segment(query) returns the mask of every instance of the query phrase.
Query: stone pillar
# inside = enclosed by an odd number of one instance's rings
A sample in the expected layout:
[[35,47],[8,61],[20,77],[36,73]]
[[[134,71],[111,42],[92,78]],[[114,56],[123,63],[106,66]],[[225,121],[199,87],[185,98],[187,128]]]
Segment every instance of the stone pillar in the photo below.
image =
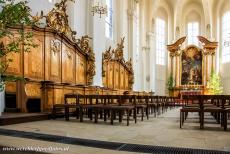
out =
[[129,9],[127,13],[128,13],[128,51],[129,55],[128,53],[129,58],[132,58],[133,60],[133,53],[134,47],[133,49],[134,41],[134,37],[133,33],[134,29],[134,10],[130,9]]
[[[87,29],[87,34],[91,37],[93,38],[92,43],[92,45],[91,45],[95,54],[95,59],[96,73],[94,77],[93,85],[98,86],[103,86],[102,77],[102,54],[105,50],[106,48],[105,46],[106,42],[105,37],[105,15],[103,15],[102,14],[101,19],[98,14],[95,14],[94,17],[90,11],[91,7],[92,4],[90,0],[87,0],[87,4],[88,8],[87,9],[88,11],[86,25],[88,26]],[[105,1],[103,0],[102,2],[104,3]]]
[[149,57],[150,69],[149,67],[150,71],[149,69],[150,79],[150,89],[148,90],[155,92],[156,90],[156,58],[155,45],[154,47],[155,43],[154,44],[155,40],[154,33],[150,33],[152,32],[148,33],[147,37],[148,39],[149,51],[149,55],[148,59]]
[[148,48],[144,47],[142,49],[141,59],[142,63],[140,66],[142,66],[142,70],[141,67],[139,71],[141,72],[141,80],[142,78],[141,85],[141,90],[146,90],[146,70],[147,72],[146,67],[146,61],[147,55],[146,57],[147,53],[147,49]]

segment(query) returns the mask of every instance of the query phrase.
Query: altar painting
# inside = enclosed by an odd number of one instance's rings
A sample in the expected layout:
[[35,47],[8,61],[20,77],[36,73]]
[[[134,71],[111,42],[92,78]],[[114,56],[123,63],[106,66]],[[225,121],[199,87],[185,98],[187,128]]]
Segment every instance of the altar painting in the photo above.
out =
[[192,47],[188,47],[186,51],[185,49],[182,54],[182,73],[181,84],[184,85],[202,85],[202,51],[199,49],[193,46]]

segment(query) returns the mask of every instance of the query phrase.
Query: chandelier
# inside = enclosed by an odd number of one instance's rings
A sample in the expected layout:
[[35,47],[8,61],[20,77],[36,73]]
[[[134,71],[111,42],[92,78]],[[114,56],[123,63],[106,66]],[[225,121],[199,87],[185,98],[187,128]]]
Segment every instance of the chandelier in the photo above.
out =
[[102,15],[105,14],[107,15],[108,9],[107,11],[107,6],[105,6],[107,5],[103,6],[103,3],[98,1],[95,6],[93,2],[91,13],[92,11],[94,17],[94,14],[99,14],[100,15],[100,19]]
[[225,40],[224,43],[225,48],[226,47],[230,47],[230,32],[229,34],[229,40]]

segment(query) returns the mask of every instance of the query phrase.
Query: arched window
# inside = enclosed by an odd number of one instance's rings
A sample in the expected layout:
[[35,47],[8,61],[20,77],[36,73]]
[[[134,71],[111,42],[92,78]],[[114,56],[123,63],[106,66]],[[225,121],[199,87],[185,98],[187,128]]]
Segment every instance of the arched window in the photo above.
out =
[[230,12],[226,12],[228,13],[225,13],[222,19],[222,63],[230,62],[230,44],[226,42],[229,42],[230,40]]
[[113,37],[113,6],[112,2],[114,1],[111,0],[106,0],[106,4],[108,8],[108,13],[105,19],[105,36],[110,39],[114,38]]
[[188,34],[188,44],[191,44],[198,45],[198,40],[197,36],[199,35],[199,23],[197,22],[192,22],[188,23],[187,36]]
[[165,60],[166,56],[165,58],[166,46],[166,28],[165,21],[163,19],[159,18],[157,18],[156,21],[156,64],[161,65],[165,65]]

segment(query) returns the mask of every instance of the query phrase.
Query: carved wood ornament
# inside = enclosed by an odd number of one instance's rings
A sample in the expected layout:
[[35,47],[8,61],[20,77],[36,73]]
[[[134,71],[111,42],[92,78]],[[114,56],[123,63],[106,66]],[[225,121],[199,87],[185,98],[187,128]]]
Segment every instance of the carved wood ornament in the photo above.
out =
[[[127,89],[130,90],[132,90],[133,85],[134,81],[134,74],[132,65],[132,61],[131,59],[126,62],[125,61],[123,55],[124,43],[124,39],[126,38],[121,38],[121,39],[120,43],[117,43],[117,47],[115,49],[111,49],[111,47],[108,48],[103,54],[102,59],[103,57],[102,64],[102,76],[105,78],[109,78],[105,75],[108,74],[108,73],[109,70],[104,69],[108,66],[111,67],[113,66],[114,69],[114,65],[117,64],[121,67],[118,68],[122,68],[121,66],[125,67],[124,68],[128,73],[129,74],[127,78],[128,78],[128,85]],[[123,79],[120,79],[120,81],[121,83]],[[107,85],[103,85],[107,87],[109,86]],[[116,73],[116,71],[113,72]],[[120,89],[122,89],[121,86]],[[124,89],[126,89],[125,87]]]
[[86,70],[87,76],[87,85],[91,85],[93,82],[93,78],[96,72],[95,71],[95,55],[92,49],[89,44],[89,40],[93,38],[90,38],[87,34],[86,36],[82,36],[80,40],[79,38],[77,41],[77,43],[84,52],[88,55],[87,62],[87,66]]

